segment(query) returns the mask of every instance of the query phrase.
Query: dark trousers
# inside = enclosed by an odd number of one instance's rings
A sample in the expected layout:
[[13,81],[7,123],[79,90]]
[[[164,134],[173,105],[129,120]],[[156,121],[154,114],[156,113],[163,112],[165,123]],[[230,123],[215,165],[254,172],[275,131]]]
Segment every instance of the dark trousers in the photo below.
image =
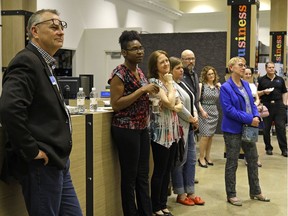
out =
[[265,150],[273,150],[273,148],[271,144],[271,137],[270,132],[273,120],[275,125],[276,130],[276,134],[278,142],[280,149],[283,153],[287,151],[287,147],[286,126],[286,118],[287,120],[285,105],[281,102],[278,103],[273,103],[275,104],[269,103],[265,103],[269,111],[269,116],[264,118],[263,117],[264,124],[263,135],[265,146]]
[[250,195],[257,195],[261,194],[261,189],[259,185],[258,171],[258,167],[257,163],[258,159],[258,154],[256,146],[256,143],[249,143],[241,141],[241,134],[233,134],[225,132],[223,133],[226,149],[226,154],[227,160],[226,158],[225,173],[225,182],[226,192],[227,198],[231,198],[236,197],[236,173],[238,166],[238,160],[241,147],[244,152],[246,160],[248,164],[247,166],[249,185],[250,191]]
[[151,194],[152,206],[153,212],[154,212],[167,208],[167,197],[168,187],[170,180],[170,175],[172,168],[172,164],[174,160],[175,156],[176,148],[177,143],[173,143],[173,144],[169,149],[159,144],[152,141],[151,142],[153,154],[154,165],[154,169],[151,181]]
[[[151,202],[149,194],[149,168],[150,146],[150,142],[149,133],[147,128],[143,130],[137,130],[125,129],[112,126],[112,134],[113,140],[116,145],[118,149],[119,159],[121,170],[121,187],[122,207],[124,216],[151,216],[152,214]],[[135,202],[135,192],[136,194],[137,208]]]
[[70,165],[70,161],[68,160],[64,170],[60,170],[55,167],[51,166],[44,166],[43,160],[33,160],[28,166],[29,173],[20,179],[19,178],[27,209],[29,216],[73,216],[82,216],[82,213],[76,193],[73,186],[69,170]]

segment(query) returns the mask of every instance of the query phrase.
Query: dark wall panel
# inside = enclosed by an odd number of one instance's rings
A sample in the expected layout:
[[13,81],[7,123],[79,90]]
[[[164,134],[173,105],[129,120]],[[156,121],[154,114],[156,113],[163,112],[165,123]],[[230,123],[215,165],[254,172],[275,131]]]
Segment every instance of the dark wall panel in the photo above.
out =
[[[175,33],[153,34],[141,34],[142,44],[145,48],[145,55],[143,63],[140,66],[147,75],[148,69],[147,64],[149,56],[153,51],[161,49],[167,52],[171,56],[180,57],[183,50],[188,49],[192,50],[195,54],[196,58],[196,64],[195,69],[199,76],[201,70],[204,66],[209,65],[215,67],[219,75],[221,84],[225,81],[224,77],[226,72],[226,32],[209,32],[205,33]],[[221,133],[220,127],[222,115],[219,104],[218,103],[219,113],[219,122],[216,133]]]

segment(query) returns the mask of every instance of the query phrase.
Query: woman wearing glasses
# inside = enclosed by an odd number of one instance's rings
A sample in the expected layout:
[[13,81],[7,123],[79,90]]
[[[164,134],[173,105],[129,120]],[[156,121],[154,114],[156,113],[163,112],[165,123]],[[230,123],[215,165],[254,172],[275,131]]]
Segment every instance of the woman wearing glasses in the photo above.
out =
[[265,202],[269,202],[271,200],[263,195],[259,184],[258,171],[258,167],[257,163],[258,159],[258,154],[255,142],[246,142],[241,140],[242,134],[242,125],[247,124],[256,127],[258,127],[260,120],[259,114],[256,106],[255,106],[253,97],[248,82],[242,80],[246,66],[246,62],[244,58],[240,57],[234,57],[228,61],[228,69],[231,75],[231,76],[222,86],[220,90],[220,101],[223,113],[222,128],[226,149],[226,155],[227,157],[225,169],[225,181],[227,200],[231,205],[242,206],[242,201],[237,197],[236,190],[236,173],[238,165],[238,159],[241,146],[243,150],[248,164],[247,166],[250,192],[250,198]]
[[[112,118],[112,126],[111,130],[113,140],[118,149],[121,172],[121,187],[122,207],[124,216],[133,216],[137,215],[150,216],[152,215],[151,203],[149,193],[149,167],[150,143],[148,130],[149,114],[149,98],[148,93],[153,94],[158,93],[159,87],[154,84],[149,84],[138,64],[142,61],[144,54],[144,50],[142,46],[140,37],[136,31],[124,31],[120,36],[119,41],[121,48],[121,53],[125,60],[123,64],[117,66],[113,71],[109,80],[111,96],[111,104],[114,111]],[[136,199],[137,205],[135,204]]]
[[213,136],[215,133],[218,122],[218,118],[219,116],[217,107],[217,103],[219,96],[221,84],[218,82],[219,78],[217,72],[215,68],[211,66],[205,66],[201,71],[199,87],[200,96],[199,105],[199,133],[200,137],[199,148],[200,153],[198,161],[199,166],[207,169],[208,165],[213,166],[214,164],[211,158],[210,154],[212,143]]

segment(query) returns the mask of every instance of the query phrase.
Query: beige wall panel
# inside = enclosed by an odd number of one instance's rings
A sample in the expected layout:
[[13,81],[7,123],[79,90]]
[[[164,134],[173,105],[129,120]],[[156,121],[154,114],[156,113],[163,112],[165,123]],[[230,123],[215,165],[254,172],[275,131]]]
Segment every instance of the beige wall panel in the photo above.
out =
[[280,0],[274,1],[276,0],[272,1],[271,2],[271,8],[270,15],[271,19],[270,24],[270,32],[277,31],[287,31],[287,2],[288,0]]
[[71,164],[70,167],[70,171],[72,179],[80,204],[83,214],[84,215],[86,215],[86,139],[85,116],[83,115],[78,115],[76,116],[72,116],[72,126],[73,130],[72,137],[73,144],[72,151],[70,157]]
[[19,184],[17,182],[9,183],[9,185],[4,183],[0,180],[0,215],[3,216],[28,216],[28,214],[26,210],[25,203],[22,194],[21,188]]
[[32,12],[36,11],[37,5],[37,0],[1,0],[2,6],[2,10],[24,10]]
[[[24,201],[20,185],[15,181],[16,182],[11,182],[7,184],[2,181],[0,181],[0,215],[3,216],[19,216],[19,215],[23,216],[27,216],[28,214],[26,210]],[[2,127],[0,127],[0,169],[2,168],[2,164],[4,155],[4,151],[5,143],[3,131]],[[13,207],[11,209],[11,205],[12,203]]]
[[12,58],[21,50],[25,47],[25,33],[24,20],[24,16],[12,16],[4,15],[6,16],[2,16],[2,65],[3,67],[7,67]]
[[231,6],[227,6],[227,15],[228,13],[227,22],[228,22],[227,25],[228,30],[227,31],[227,40],[226,47],[227,45],[226,50],[226,67],[230,59],[230,57],[231,51],[230,53],[231,45]]
[[118,160],[118,156],[116,148],[112,142],[110,130],[111,120],[111,113],[95,113],[93,116],[93,137],[94,141],[93,152],[93,167],[94,175],[93,173],[94,199],[94,215],[99,215],[112,216],[116,215],[120,216],[122,215],[121,210],[122,209],[121,204],[120,179],[120,169]]
[[[86,215],[86,161],[85,144],[86,140],[85,123],[85,115],[81,116],[72,116],[72,120],[73,132],[72,136],[73,142],[73,147],[70,158],[71,162],[70,170],[74,186],[79,199],[80,204],[84,215]],[[27,216],[28,214],[26,211],[24,200],[22,194],[20,185],[16,182],[6,184],[0,180],[0,216]],[[3,159],[3,149],[4,149],[2,128],[0,126],[0,159]],[[0,167],[2,167],[2,161],[0,160]],[[13,205],[13,207],[10,206]]]
[[256,52],[256,43],[258,40],[258,36],[256,30],[257,32],[257,27],[256,25],[258,21],[257,20],[257,7],[256,5],[252,5],[251,8],[251,23],[250,40],[250,67],[255,68]]

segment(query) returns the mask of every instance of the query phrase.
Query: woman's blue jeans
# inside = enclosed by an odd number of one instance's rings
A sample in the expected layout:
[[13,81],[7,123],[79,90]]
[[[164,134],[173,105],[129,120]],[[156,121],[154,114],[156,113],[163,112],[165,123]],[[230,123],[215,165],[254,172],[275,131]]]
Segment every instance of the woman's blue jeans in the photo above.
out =
[[194,137],[194,132],[193,130],[189,130],[188,139],[188,146],[187,159],[185,163],[181,166],[176,166],[172,171],[172,181],[173,189],[174,193],[179,194],[183,194],[185,193],[190,194],[194,193],[195,168],[196,162],[196,145]]

